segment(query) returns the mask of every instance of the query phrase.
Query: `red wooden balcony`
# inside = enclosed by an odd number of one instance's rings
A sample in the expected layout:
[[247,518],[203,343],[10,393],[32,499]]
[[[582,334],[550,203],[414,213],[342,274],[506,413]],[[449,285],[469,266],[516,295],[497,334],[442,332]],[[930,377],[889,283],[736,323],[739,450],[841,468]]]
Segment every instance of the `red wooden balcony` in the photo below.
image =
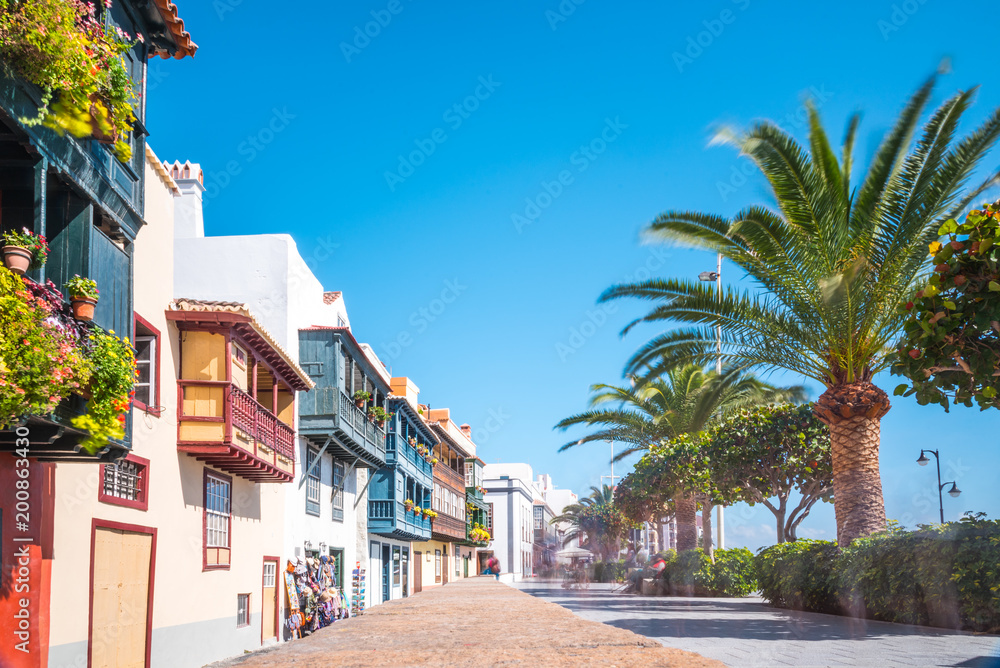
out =
[[223,381],[178,380],[179,428],[178,449],[227,472],[258,482],[288,482],[294,479],[294,430],[235,384]]

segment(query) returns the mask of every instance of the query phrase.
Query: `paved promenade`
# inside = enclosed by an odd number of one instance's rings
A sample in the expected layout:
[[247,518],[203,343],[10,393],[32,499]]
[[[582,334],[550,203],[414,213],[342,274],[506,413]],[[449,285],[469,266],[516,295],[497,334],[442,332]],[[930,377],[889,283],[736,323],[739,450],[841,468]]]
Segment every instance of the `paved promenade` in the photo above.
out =
[[593,585],[587,590],[563,590],[558,583],[522,583],[518,587],[543,600],[558,603],[585,619],[601,622],[660,640],[664,645],[695,652],[734,667],[805,666],[953,666],[967,668],[1000,668],[1000,636],[977,636],[911,626],[851,619],[837,616],[787,611],[771,608],[757,598],[735,599],[644,597],[612,593],[608,585]]
[[560,607],[488,578],[471,578],[423,592],[405,599],[372,607],[364,616],[339,622],[306,638],[212,666],[221,667],[293,666],[297,668],[341,666],[363,668],[421,666],[436,666],[485,668],[495,666],[578,668],[583,666],[627,668],[675,667],[722,668],[722,664],[681,650],[665,648],[661,644],[625,630],[585,620]]

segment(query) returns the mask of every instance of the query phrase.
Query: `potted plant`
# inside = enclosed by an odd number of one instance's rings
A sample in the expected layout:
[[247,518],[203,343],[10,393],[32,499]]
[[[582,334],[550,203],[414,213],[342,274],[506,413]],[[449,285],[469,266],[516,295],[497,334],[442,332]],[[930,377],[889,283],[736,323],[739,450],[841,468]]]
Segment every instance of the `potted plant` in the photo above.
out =
[[353,399],[358,409],[364,409],[364,405],[371,400],[372,396],[368,391],[359,390],[354,392]]
[[410,499],[405,499],[403,503],[405,510],[409,512],[414,506],[414,502]]
[[430,460],[430,462],[432,465],[436,465],[438,463],[438,459],[436,457],[432,457]]
[[422,509],[418,506],[414,506],[412,510],[416,515],[420,515],[422,511]]
[[99,297],[99,291],[94,280],[76,275],[65,283],[65,287],[69,293],[73,311],[73,316],[78,320],[87,322],[93,320],[94,310]]
[[438,516],[438,514],[436,511],[429,509],[424,509],[423,512],[424,517],[432,520]]
[[24,227],[21,232],[5,232],[3,236],[4,244],[2,250],[5,266],[15,274],[24,275],[27,271],[41,268],[45,263],[48,252],[48,246],[44,236],[36,234]]
[[417,447],[417,441],[416,437],[412,436],[408,438],[408,440],[409,444],[413,447]]
[[389,415],[382,407],[376,406],[368,409],[368,418],[377,424],[377,426],[381,428],[383,426]]

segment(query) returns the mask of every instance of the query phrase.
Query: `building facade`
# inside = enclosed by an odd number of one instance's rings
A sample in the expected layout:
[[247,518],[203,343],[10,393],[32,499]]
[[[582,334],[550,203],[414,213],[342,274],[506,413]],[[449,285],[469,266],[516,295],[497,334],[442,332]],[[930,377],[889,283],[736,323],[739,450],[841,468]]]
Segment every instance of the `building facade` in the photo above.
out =
[[[136,239],[146,222],[144,207],[146,164],[144,97],[132,107],[140,129],[121,137],[132,156],[122,162],[110,147],[93,136],[80,139],[59,135],[42,125],[24,124],[20,119],[37,117],[43,94],[35,84],[17,75],[1,74],[0,87],[0,232],[27,230],[48,238],[49,254],[46,265],[27,274],[28,282],[39,285],[51,280],[59,290],[75,274],[96,280],[101,292],[91,327],[131,338],[133,323],[133,276]],[[77,447],[88,434],[70,423],[86,411],[86,398],[74,393],[49,415],[27,417],[0,434],[0,449],[6,460],[0,468],[0,509],[4,518],[0,543],[4,556],[0,605],[0,632],[12,641],[0,648],[0,657],[6,666],[45,666],[48,661],[52,596],[51,578],[55,549],[56,471],[60,462],[88,467],[95,473],[102,462],[112,462],[127,455],[132,447],[132,424],[127,422],[124,436],[91,456]],[[180,58],[193,55],[197,48],[170,2],[145,3],[123,0],[107,8],[98,8],[98,18],[106,27],[144,36],[123,57],[130,83],[136,90],[143,91],[147,59],[156,56]],[[18,512],[28,515],[15,537]],[[27,590],[19,592],[11,583],[18,577]],[[26,608],[35,612],[25,619]]]
[[512,574],[515,581],[531,577],[534,551],[534,537],[533,528],[535,489],[532,483],[532,470],[528,464],[498,464],[487,464],[484,468],[485,501],[489,510],[492,537],[491,550],[483,551],[499,559],[502,572]]

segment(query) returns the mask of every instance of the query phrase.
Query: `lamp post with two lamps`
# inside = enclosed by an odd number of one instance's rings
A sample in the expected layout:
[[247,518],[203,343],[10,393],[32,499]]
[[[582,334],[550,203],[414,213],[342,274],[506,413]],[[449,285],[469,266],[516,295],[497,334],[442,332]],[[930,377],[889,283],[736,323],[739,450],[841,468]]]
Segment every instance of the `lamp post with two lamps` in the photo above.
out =
[[931,461],[924,454],[929,453],[934,454],[937,465],[937,478],[939,497],[940,522],[944,524],[943,503],[943,489],[946,485],[951,484],[948,494],[954,498],[960,496],[961,492],[957,487],[957,481],[941,482],[940,464],[939,453],[937,450],[928,450],[922,449],[917,462],[920,466],[925,466]]
[[[722,253],[717,254],[717,268],[715,272],[701,272],[699,275],[699,280],[706,282],[715,280],[716,284],[716,289],[717,297],[721,303],[722,295],[721,275],[722,263]],[[724,540],[725,539],[723,505],[716,506],[717,512],[717,520],[716,541],[718,549],[724,549],[725,545]],[[717,343],[716,373],[721,376],[722,368],[722,329],[721,324],[716,325]]]

